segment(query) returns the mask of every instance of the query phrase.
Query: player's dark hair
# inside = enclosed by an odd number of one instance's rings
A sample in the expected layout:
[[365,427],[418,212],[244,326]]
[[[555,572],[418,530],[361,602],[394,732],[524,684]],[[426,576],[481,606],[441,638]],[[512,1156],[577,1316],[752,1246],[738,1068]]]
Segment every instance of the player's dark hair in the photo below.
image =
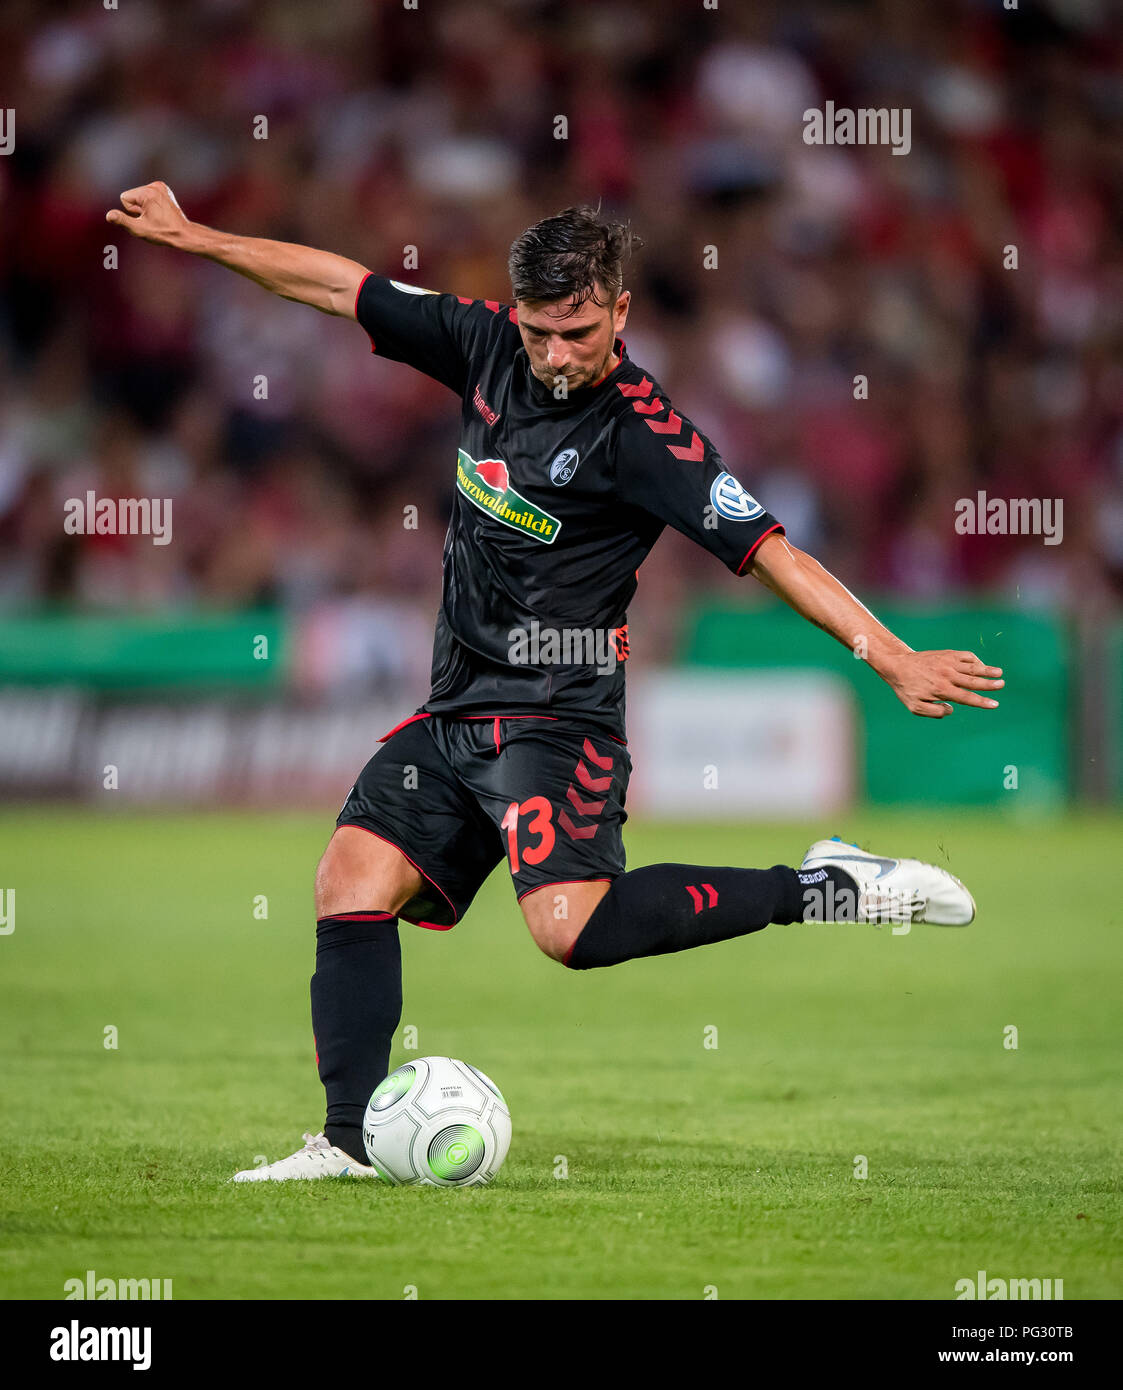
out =
[[[601,217],[599,207],[575,206],[535,224],[525,231],[512,243],[508,265],[515,300],[557,301],[575,295],[574,312],[591,297],[596,304],[613,304],[622,290],[624,261],[643,243],[627,224]],[[608,295],[607,301],[598,298],[598,289]]]

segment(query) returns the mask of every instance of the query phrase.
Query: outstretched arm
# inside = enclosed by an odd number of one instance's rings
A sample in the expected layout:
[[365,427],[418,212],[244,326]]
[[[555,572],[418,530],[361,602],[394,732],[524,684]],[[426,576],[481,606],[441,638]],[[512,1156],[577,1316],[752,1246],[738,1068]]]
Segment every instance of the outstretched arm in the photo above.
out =
[[865,659],[910,711],[921,716],[940,718],[952,713],[954,703],[984,708],[996,708],[998,702],[974,692],[1003,688],[1002,669],[985,665],[970,652],[945,650],[915,652],[883,626],[840,582],[808,554],[797,549],[778,534],[767,536],[756,551],[750,573],[798,612]]
[[168,185],[159,181],[123,192],[121,201],[124,211],[113,209],[106,213],[106,222],[125,228],[132,236],[156,244],[170,246],[214,261],[250,279],[277,295],[334,315],[354,317],[357,291],[368,270],[344,257],[300,245],[228,234],[188,221]]

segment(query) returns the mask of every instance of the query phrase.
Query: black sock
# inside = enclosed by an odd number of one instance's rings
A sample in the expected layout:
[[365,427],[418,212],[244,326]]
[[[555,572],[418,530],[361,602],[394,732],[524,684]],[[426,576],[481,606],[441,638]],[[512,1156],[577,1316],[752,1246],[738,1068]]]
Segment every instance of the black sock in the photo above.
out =
[[317,920],[316,970],[311,980],[312,1018],[319,1074],[327,1096],[327,1117],[324,1129],[327,1140],[359,1163],[367,1163],[362,1137],[362,1121],[371,1093],[388,1072],[392,1036],[401,1018],[402,996],[400,946],[396,915],[374,911],[342,914]]
[[[671,953],[751,933],[772,923],[785,924],[823,916],[806,898],[809,875],[780,864],[767,870],[663,864],[636,869],[617,878],[591,915],[564,962],[573,970],[613,965],[633,958]],[[814,890],[823,883],[821,872],[839,887],[855,887],[852,877],[833,868],[816,872]]]

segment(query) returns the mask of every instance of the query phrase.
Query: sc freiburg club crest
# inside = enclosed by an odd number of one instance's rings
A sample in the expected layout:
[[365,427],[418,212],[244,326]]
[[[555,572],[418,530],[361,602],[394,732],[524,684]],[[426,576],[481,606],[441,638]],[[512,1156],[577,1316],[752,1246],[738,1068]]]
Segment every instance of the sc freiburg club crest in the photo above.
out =
[[575,473],[579,463],[579,455],[577,449],[567,448],[556,455],[551,464],[549,472],[551,480],[556,486],[563,486],[571,480]]

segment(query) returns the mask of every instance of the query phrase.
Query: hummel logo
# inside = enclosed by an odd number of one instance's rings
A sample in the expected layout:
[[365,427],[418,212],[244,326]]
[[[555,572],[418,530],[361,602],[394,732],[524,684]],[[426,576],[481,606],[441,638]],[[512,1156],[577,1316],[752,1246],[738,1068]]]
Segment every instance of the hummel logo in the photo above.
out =
[[474,406],[488,425],[493,427],[501,416],[487,405],[477,384],[474,391],[473,400]]
[[[698,915],[703,909],[702,895],[698,887],[691,885],[686,885],[686,889],[694,904],[694,915]],[[717,904],[719,893],[710,883],[702,883],[701,887],[706,889],[708,900],[704,907],[711,908]]]

